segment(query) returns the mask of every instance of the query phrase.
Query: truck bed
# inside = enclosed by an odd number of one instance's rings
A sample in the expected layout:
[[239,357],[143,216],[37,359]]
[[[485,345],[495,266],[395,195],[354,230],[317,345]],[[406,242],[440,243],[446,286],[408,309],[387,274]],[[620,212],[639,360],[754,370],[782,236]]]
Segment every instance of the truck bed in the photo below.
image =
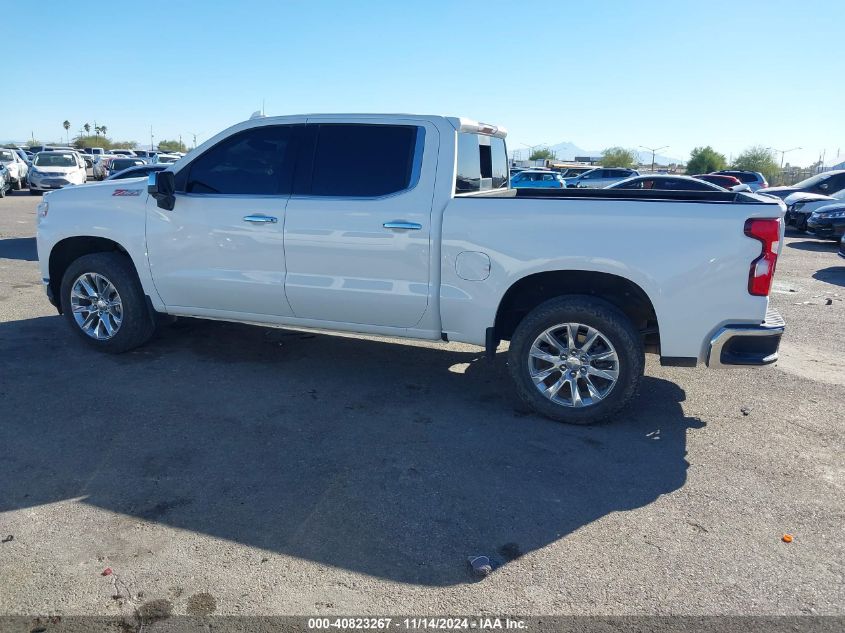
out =
[[637,200],[658,201],[735,203],[753,204],[770,203],[777,206],[777,201],[767,196],[742,192],[718,191],[649,190],[573,188],[555,189],[524,188],[520,189],[495,190],[480,194],[470,195],[499,198],[536,199],[580,199],[603,200]]

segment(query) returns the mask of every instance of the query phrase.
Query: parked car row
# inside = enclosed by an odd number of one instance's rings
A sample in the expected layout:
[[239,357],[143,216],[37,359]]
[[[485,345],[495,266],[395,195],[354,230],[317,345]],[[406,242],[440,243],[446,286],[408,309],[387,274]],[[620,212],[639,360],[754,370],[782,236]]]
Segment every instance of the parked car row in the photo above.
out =
[[788,207],[785,216],[785,223],[792,226],[801,231],[807,231],[822,237],[827,237],[837,239],[845,233],[845,188],[828,195],[824,195],[815,193],[795,192],[787,196],[784,201]]
[[567,178],[557,171],[545,169],[532,169],[522,170],[511,174],[511,187],[516,188],[609,188],[702,191],[722,190],[743,191],[752,191],[750,182],[763,186],[766,182],[758,172],[742,172],[744,181],[735,175],[724,173],[718,173],[689,176],[669,174],[641,174],[636,170],[624,168],[609,168],[597,167]]
[[151,172],[160,171],[179,160],[185,154],[123,149],[107,150],[99,147],[79,148],[40,145],[31,147],[27,150],[17,147],[0,147],[0,187],[4,196],[8,190],[20,190],[28,185],[31,195],[38,195],[47,190],[58,189],[68,185],[79,185],[89,181],[147,176]]

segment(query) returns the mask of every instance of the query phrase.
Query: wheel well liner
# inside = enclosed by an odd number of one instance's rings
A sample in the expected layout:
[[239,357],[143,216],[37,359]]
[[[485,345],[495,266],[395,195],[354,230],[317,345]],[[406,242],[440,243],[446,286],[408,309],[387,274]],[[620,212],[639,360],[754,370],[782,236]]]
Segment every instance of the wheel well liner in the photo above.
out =
[[500,302],[495,321],[495,338],[501,340],[509,340],[522,318],[543,302],[559,296],[577,294],[602,298],[621,310],[644,336],[646,347],[649,351],[655,351],[659,344],[656,313],[653,304],[642,288],[630,280],[613,274],[590,271],[569,270],[536,273],[522,278],[510,287]]
[[[126,249],[116,242],[106,238],[90,236],[75,236],[58,241],[50,252],[49,263],[49,280],[50,288],[56,300],[58,311],[62,312],[60,293],[62,279],[69,265],[81,256],[101,252],[119,252],[127,254]],[[131,257],[128,257],[134,270],[135,267]]]

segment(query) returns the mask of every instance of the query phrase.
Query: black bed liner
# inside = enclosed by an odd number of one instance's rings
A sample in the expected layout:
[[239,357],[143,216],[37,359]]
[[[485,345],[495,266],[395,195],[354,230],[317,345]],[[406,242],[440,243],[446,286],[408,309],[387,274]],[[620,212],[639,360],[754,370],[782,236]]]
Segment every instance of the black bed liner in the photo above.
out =
[[599,200],[656,201],[733,203],[764,204],[770,203],[777,206],[777,199],[767,200],[765,196],[749,195],[743,192],[718,191],[652,190],[572,188],[554,189],[537,189],[523,188],[491,191],[466,197],[538,199],[576,199]]

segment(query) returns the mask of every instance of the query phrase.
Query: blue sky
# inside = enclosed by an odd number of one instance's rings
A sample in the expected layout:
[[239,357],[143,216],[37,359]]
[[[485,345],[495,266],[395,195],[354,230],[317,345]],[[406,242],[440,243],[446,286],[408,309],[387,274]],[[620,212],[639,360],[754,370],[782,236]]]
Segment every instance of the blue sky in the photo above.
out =
[[76,131],[85,122],[106,123],[110,137],[148,144],[151,125],[156,139],[197,136],[199,141],[248,116],[265,102],[267,115],[315,112],[405,112],[461,115],[508,127],[510,148],[571,141],[586,149],[669,145],[663,154],[685,158],[693,146],[709,143],[728,156],[756,144],[784,149],[804,147],[787,155],[787,162],[810,164],[826,149],[828,162],[845,159],[845,84],[842,80],[844,1],[615,0],[566,2],[313,2],[199,1],[125,3],[45,1],[36,4],[15,1],[4,6],[6,39],[21,53],[19,69],[12,71],[12,50],[3,57],[8,67],[0,101],[0,140],[58,140],[64,133],[60,123],[68,118]]

